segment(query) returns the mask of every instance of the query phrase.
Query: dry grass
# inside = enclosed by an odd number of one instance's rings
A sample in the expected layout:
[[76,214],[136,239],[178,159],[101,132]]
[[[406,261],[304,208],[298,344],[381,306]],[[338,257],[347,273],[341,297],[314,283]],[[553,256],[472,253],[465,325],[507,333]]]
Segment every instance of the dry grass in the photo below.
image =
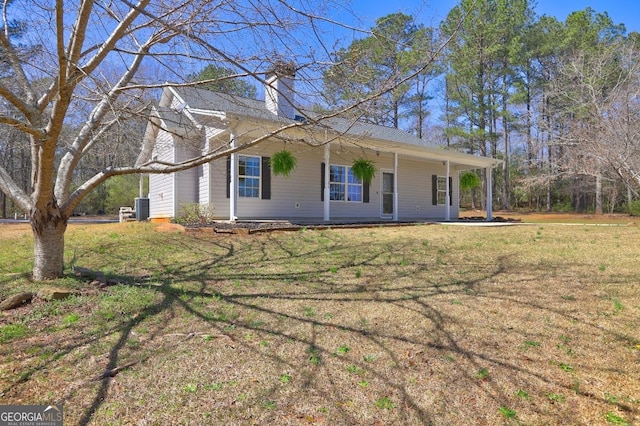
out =
[[[0,338],[7,336],[0,349],[0,398],[1,403],[64,403],[67,424],[424,424],[451,425],[544,424],[599,425],[640,423],[640,308],[638,227],[634,226],[530,225],[503,227],[424,226],[217,236],[202,233],[154,232],[154,225],[153,224],[73,225],[68,232],[67,258],[70,263],[103,271],[126,282],[100,291],[70,277],[55,283],[83,290],[83,295],[59,303],[36,303],[0,317]],[[0,261],[0,296],[31,286],[15,268]],[[13,259],[20,265],[30,258],[30,249],[19,233],[3,233],[3,250],[20,247]],[[103,371],[132,363],[112,378],[95,380]],[[17,325],[22,337],[9,336]]]

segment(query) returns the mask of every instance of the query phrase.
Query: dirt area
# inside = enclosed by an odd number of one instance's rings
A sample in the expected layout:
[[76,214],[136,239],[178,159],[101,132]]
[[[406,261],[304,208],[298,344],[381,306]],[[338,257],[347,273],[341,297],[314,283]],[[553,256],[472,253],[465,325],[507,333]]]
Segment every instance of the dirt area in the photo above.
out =
[[[623,213],[615,213],[598,215],[585,213],[561,212],[541,212],[519,211],[493,211],[494,221],[498,221],[504,218],[510,221],[515,221],[527,223],[625,223],[640,223],[640,217],[636,217]],[[475,219],[485,218],[485,212],[476,210],[468,210],[460,212],[460,219],[471,218],[477,218]]]
[[159,232],[185,232],[185,227],[181,225],[173,223],[159,223],[155,229]]

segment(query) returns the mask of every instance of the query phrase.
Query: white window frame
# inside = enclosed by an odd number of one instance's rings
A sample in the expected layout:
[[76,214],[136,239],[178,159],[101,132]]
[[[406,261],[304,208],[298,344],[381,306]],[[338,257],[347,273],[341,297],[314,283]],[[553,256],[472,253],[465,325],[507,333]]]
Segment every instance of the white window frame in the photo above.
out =
[[[329,189],[330,187],[329,196],[331,202],[339,202],[362,203],[364,196],[364,188],[361,180],[356,178],[351,171],[351,167],[337,164],[330,164],[329,171]],[[343,177],[343,181],[335,181],[331,180],[333,175],[332,168],[339,168],[342,170],[341,175]],[[343,195],[342,199],[334,199],[333,197],[334,191],[332,191],[334,186],[339,186],[344,189],[339,193]],[[350,194],[353,192],[349,189],[353,187],[355,193],[359,193],[359,200],[352,200]],[[359,188],[359,191],[355,191],[355,188]]]
[[[260,156],[242,155],[238,155],[238,197],[244,198],[261,199],[262,177],[262,160]],[[246,163],[246,159],[256,159],[258,167],[258,176],[251,175],[241,174],[241,166],[240,164],[243,158]],[[241,179],[257,179],[257,190],[258,190],[256,195],[247,195],[247,194],[245,185],[245,192],[241,191]],[[245,173],[246,171],[246,164],[245,166]]]

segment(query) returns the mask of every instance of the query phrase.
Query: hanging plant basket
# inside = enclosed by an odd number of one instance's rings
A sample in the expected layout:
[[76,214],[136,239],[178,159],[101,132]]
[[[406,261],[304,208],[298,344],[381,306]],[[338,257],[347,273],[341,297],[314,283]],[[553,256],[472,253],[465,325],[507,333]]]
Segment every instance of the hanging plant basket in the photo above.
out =
[[290,151],[284,149],[273,154],[270,160],[271,165],[274,175],[282,175],[288,177],[295,168],[297,164],[297,160]]
[[376,171],[374,161],[362,158],[354,160],[354,161],[351,167],[352,172],[355,177],[359,179],[366,184],[370,184],[375,175]]
[[464,190],[471,190],[480,186],[481,184],[480,178],[475,173],[470,171],[465,171],[460,177],[460,188]]

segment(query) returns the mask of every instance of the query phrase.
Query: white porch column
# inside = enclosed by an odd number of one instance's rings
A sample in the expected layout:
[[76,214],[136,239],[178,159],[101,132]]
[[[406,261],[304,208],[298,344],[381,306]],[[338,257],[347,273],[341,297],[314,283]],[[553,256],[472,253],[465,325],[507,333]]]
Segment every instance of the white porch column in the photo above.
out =
[[330,191],[329,187],[330,175],[330,147],[328,141],[324,147],[324,189],[323,187],[324,195],[324,221],[330,221]]
[[398,206],[399,202],[398,185],[398,154],[394,152],[394,174],[393,172],[394,179],[393,186],[394,184],[393,203],[393,220],[396,221],[398,220]]
[[[237,197],[236,193],[237,183],[237,155],[235,152],[230,155],[230,192],[229,190],[230,198],[230,204],[229,208],[230,214],[229,220],[234,222],[237,218],[236,205]],[[235,134],[231,130],[230,134],[231,140],[230,142],[231,148],[235,148],[236,146]]]
[[451,204],[450,189],[451,191],[450,184],[450,162],[448,159],[446,162],[446,189],[445,204],[446,202],[445,211],[445,221],[450,221],[450,208]]
[[485,168],[486,174],[487,187],[486,190],[486,221],[492,221],[492,167]]

